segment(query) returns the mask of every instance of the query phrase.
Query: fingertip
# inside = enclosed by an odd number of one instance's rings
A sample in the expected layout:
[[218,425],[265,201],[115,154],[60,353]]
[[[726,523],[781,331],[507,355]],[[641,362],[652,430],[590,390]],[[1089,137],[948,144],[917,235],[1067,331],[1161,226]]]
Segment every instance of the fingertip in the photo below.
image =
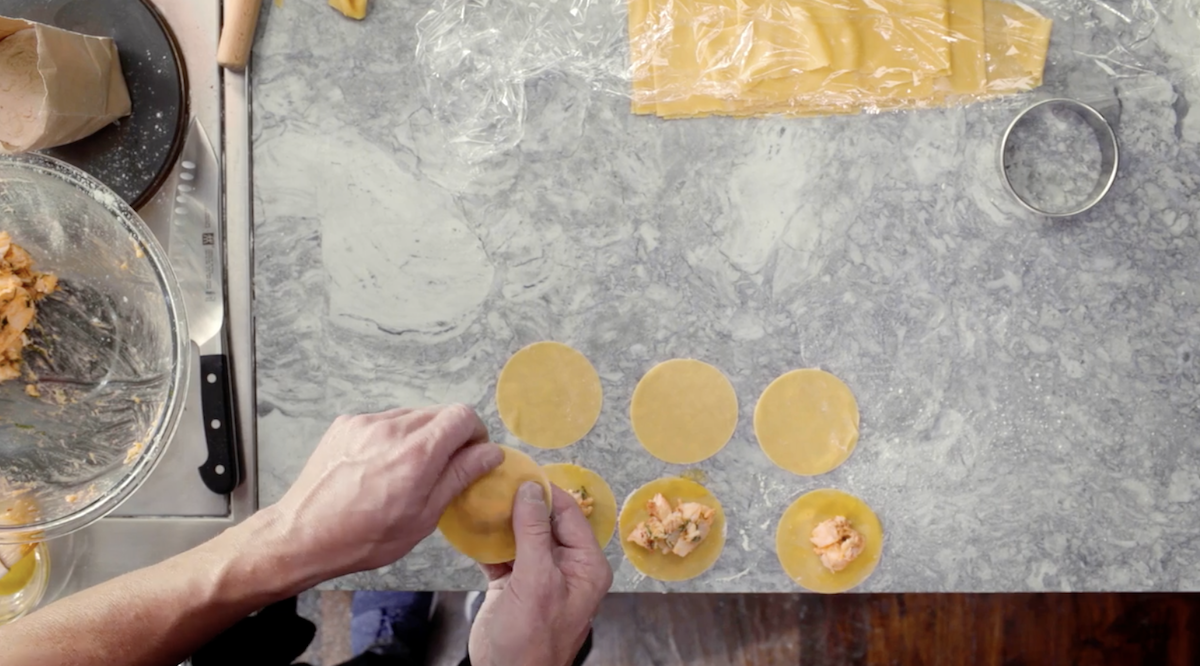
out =
[[532,481],[526,481],[518,487],[513,503],[513,526],[520,542],[520,532],[531,530],[540,534],[544,530],[548,534],[550,530],[549,524],[552,517],[552,513],[545,502],[544,494],[545,490],[543,486]]
[[503,462],[506,456],[499,446],[490,443],[470,444],[459,451],[450,459],[448,467],[463,466],[468,485],[499,467]]
[[553,524],[555,536],[562,545],[573,548],[599,548],[599,545],[587,519],[583,514],[574,498],[565,491],[555,487],[554,491]]
[[565,490],[552,484],[552,512],[556,517],[564,514],[570,511],[572,507],[578,510],[578,505],[573,497]]
[[518,488],[513,506],[512,524],[516,545],[516,558],[513,565],[515,575],[519,570],[540,571],[546,566],[546,559],[552,552],[554,544],[550,513],[544,499],[545,489],[539,484],[527,480]]
[[479,479],[496,469],[504,461],[504,453],[497,445],[488,443],[470,445],[461,449],[450,458],[431,492],[430,501],[434,506],[444,507]]
[[519,487],[518,494],[518,498],[523,502],[533,504],[539,504],[544,506],[544,488],[535,482],[530,481],[526,481]]
[[452,431],[456,432],[461,430],[460,436],[465,440],[467,436],[466,434],[474,429],[474,421],[477,417],[473,409],[462,403],[453,403],[436,408],[440,417],[443,419],[442,423]]
[[477,445],[481,450],[479,455],[481,465],[490,471],[500,466],[505,461],[505,455],[502,449],[498,445],[491,443],[483,443]]
[[456,403],[444,406],[441,410],[452,420],[453,428],[456,432],[456,439],[460,439],[457,445],[480,443],[488,441],[489,434],[486,426],[473,406],[463,403]]

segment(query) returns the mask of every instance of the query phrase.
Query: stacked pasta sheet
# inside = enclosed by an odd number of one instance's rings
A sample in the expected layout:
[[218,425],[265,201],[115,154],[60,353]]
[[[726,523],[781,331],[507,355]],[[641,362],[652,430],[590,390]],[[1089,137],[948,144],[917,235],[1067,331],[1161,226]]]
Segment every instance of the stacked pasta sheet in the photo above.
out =
[[629,31],[632,65],[632,108],[635,113],[680,118],[725,115],[743,117],[776,114],[804,116],[954,105],[1032,89],[1040,86],[1053,22],[1023,5],[989,0],[629,0]]

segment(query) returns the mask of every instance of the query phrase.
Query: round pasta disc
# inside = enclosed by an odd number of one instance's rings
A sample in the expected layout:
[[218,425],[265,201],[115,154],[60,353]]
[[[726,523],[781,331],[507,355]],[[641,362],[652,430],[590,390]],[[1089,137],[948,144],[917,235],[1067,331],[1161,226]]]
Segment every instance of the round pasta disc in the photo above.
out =
[[844,383],[832,374],[817,369],[802,369],[789,372],[774,380],[761,395],[754,412],[754,430],[761,448],[776,465],[795,474],[809,476],[829,472],[843,463],[853,452],[859,437],[859,412],[855,396]]
[[[619,534],[625,555],[638,571],[654,579],[670,582],[691,579],[709,570],[718,559],[723,549],[726,535],[726,523],[723,508],[717,498],[705,487],[694,481],[677,477],[668,477],[652,481],[634,491],[626,500],[621,511],[619,521]],[[715,509],[715,518],[709,535],[695,550],[685,557],[648,550],[626,540],[637,525],[649,518],[647,503],[659,492],[674,506],[681,501],[699,502]]]
[[723,448],[732,436],[738,420],[738,402],[733,386],[720,370],[700,361],[689,359],[674,359],[656,365],[637,384],[631,401],[630,416],[635,435],[646,450],[658,459],[675,464],[693,464],[711,457]]
[[[783,568],[789,577],[805,589],[819,593],[837,593],[849,590],[860,584],[875,570],[882,553],[883,531],[877,516],[862,500],[852,495],[833,489],[819,489],[801,496],[786,509],[781,518],[776,533],[776,553]],[[824,567],[810,540],[814,528],[820,523],[837,516],[844,516],[863,537],[865,542],[863,552],[843,570],[835,573]]]
[[524,482],[533,481],[544,487],[546,507],[552,507],[551,486],[542,468],[529,456],[513,448],[501,446],[505,458],[501,465],[479,479],[452,501],[439,520],[438,529],[455,549],[480,563],[493,564],[512,561],[517,553],[512,523],[512,510],[518,489]]
[[583,490],[594,499],[591,515],[587,519],[602,550],[610,541],[617,522],[617,506],[615,497],[609,485],[594,471],[570,463],[556,463],[543,466],[543,470],[551,483],[565,490]]
[[584,355],[569,346],[555,342],[538,342],[521,349],[510,358],[499,375],[496,390],[496,401],[500,416],[506,427],[522,441],[539,448],[550,449],[562,448],[583,438],[593,427],[601,411],[603,396],[598,374]]

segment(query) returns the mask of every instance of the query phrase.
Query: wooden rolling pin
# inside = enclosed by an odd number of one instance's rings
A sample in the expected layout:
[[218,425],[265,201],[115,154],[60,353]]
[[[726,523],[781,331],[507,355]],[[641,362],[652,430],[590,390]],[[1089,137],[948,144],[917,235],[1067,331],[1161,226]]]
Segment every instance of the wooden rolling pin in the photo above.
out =
[[217,54],[218,62],[221,66],[234,71],[243,71],[248,63],[262,3],[262,0],[224,0],[224,22]]

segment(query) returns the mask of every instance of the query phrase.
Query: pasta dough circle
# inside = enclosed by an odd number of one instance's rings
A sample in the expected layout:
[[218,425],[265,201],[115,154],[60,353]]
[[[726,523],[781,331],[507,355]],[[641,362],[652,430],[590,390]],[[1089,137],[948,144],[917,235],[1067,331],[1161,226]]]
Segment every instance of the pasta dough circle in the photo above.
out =
[[594,500],[592,513],[587,519],[602,550],[610,542],[617,522],[617,506],[614,494],[607,482],[594,471],[570,463],[556,463],[542,466],[551,483],[565,490],[574,490],[585,489]]
[[[830,594],[846,591],[862,583],[875,570],[882,553],[883,531],[877,516],[861,499],[842,491],[831,489],[820,489],[808,493],[795,500],[784,512],[779,522],[776,534],[776,553],[781,565],[788,576],[802,587],[813,592]],[[864,550],[846,568],[837,573],[831,572],[823,566],[810,541],[813,529],[822,521],[843,515],[864,538]]]
[[701,361],[690,359],[674,359],[655,365],[637,384],[631,400],[630,417],[635,435],[646,450],[658,459],[675,464],[693,464],[711,457],[723,448],[732,436],[738,420],[738,402],[733,386],[720,370]]
[[553,504],[550,484],[545,473],[531,457],[513,448],[500,446],[504,454],[504,460],[501,465],[479,479],[453,500],[439,519],[438,529],[455,549],[480,563],[493,564],[512,561],[517,553],[512,523],[512,510],[518,489],[524,482],[533,481],[544,487],[547,510]]
[[[619,532],[622,547],[626,557],[638,571],[654,579],[670,582],[687,580],[702,574],[713,566],[722,552],[726,534],[725,514],[719,500],[705,487],[694,481],[677,477],[667,477],[652,481],[635,490],[626,500],[620,513]],[[716,512],[709,536],[686,557],[647,550],[626,540],[639,523],[648,519],[650,515],[645,505],[659,492],[674,506],[679,501],[694,501],[712,507]]]
[[859,437],[859,411],[854,395],[844,383],[832,374],[817,369],[802,369],[789,372],[774,380],[763,392],[756,406],[754,417],[755,435],[764,453],[779,467],[799,475],[810,476],[829,472],[843,463],[853,452]]
[[538,342],[519,350],[506,363],[499,376],[496,389],[496,401],[500,416],[506,427],[522,441],[539,448],[550,449],[562,448],[579,440],[591,430],[599,416],[603,399],[602,390],[597,372],[585,356],[569,346],[555,342]]

